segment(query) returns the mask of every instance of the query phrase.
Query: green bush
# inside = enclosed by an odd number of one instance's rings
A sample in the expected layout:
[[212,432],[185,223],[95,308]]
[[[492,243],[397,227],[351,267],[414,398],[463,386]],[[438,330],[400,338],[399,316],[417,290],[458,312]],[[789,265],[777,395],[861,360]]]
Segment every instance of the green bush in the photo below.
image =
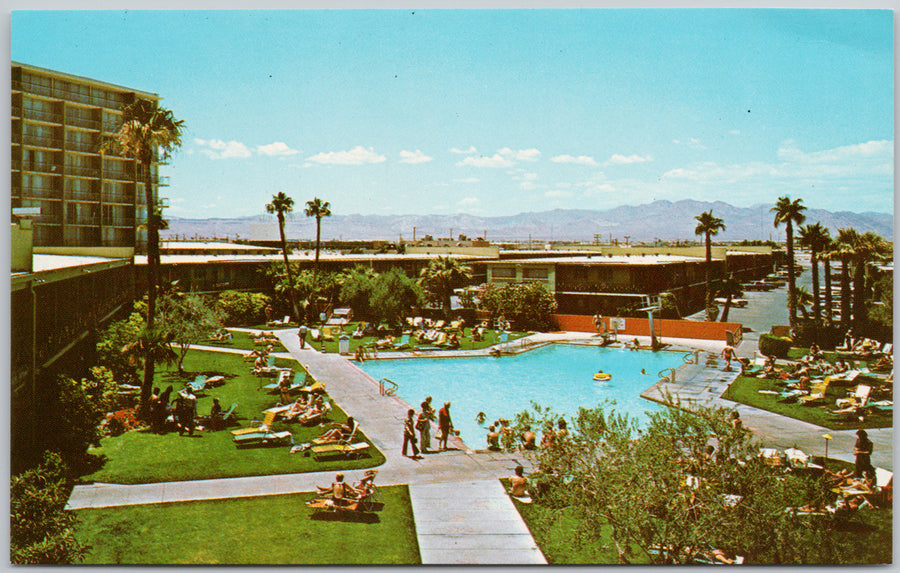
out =
[[270,297],[262,293],[255,293],[227,290],[219,294],[218,303],[225,315],[226,323],[230,325],[242,325],[259,324],[265,322],[265,308],[271,301]]
[[759,352],[767,356],[774,356],[778,358],[786,358],[791,347],[792,343],[791,339],[786,337],[779,337],[766,333],[762,333],[759,339]]
[[10,561],[14,564],[68,564],[81,562],[89,548],[75,539],[72,530],[77,521],[74,513],[65,511],[68,494],[64,479],[65,467],[59,455],[55,453],[47,453],[42,464],[38,467],[13,476],[10,481]]

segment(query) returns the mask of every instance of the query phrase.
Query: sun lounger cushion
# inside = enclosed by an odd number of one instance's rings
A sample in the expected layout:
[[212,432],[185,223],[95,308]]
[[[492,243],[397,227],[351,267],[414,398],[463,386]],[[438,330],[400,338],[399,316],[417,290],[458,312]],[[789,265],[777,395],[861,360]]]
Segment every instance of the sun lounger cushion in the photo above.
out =
[[339,443],[322,445],[318,446],[313,446],[311,450],[314,456],[319,456],[337,454],[343,454],[348,456],[354,454],[358,454],[369,448],[370,446],[366,441],[353,444],[343,444]]
[[257,432],[234,436],[233,441],[236,444],[248,444],[266,442],[287,441],[291,439],[292,435],[290,431],[275,432],[257,431]]

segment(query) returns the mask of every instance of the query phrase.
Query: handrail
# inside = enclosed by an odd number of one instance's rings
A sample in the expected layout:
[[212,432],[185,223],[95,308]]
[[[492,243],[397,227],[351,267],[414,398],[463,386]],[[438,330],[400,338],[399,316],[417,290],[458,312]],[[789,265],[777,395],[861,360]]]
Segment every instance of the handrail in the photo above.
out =
[[[386,378],[382,378],[379,382],[379,390],[381,395],[386,396],[390,396],[395,395],[396,390],[399,388],[398,384]],[[387,386],[390,385],[390,387]]]
[[683,355],[683,362],[690,364],[695,364],[699,363],[699,356],[700,350],[694,350]]
[[671,367],[659,371],[658,376],[661,382],[665,381],[672,384],[675,380],[675,375],[676,369]]

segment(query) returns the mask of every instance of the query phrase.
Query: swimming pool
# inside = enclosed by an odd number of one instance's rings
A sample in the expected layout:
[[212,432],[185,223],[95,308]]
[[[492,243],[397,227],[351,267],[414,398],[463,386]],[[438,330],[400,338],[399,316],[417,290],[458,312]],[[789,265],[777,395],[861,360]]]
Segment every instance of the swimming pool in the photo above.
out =
[[[661,405],[639,397],[641,393],[657,381],[657,373],[666,368],[674,368],[682,364],[682,352],[654,352],[569,344],[552,344],[519,355],[499,357],[397,359],[368,361],[360,366],[375,379],[387,378],[399,384],[397,394],[417,410],[426,396],[431,395],[436,411],[447,401],[451,402],[451,417],[464,442],[472,449],[484,448],[488,424],[502,417],[514,421],[516,413],[530,409],[533,401],[571,419],[576,415],[579,407],[595,407],[605,400],[616,404],[605,406],[646,421],[645,412],[661,410]],[[610,381],[604,382],[593,381],[592,377],[600,369],[613,375]],[[474,419],[479,411],[487,415],[483,425]]]

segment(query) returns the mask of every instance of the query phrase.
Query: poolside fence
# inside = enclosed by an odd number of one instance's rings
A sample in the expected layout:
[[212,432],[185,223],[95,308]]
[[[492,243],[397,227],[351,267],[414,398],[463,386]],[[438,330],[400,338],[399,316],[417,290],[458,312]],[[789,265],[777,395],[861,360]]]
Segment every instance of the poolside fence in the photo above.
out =
[[[654,319],[655,336],[663,338],[679,338],[717,340],[721,340],[733,345],[739,344],[742,338],[742,324],[731,322],[707,322],[683,320],[661,319]],[[601,318],[608,332],[612,332],[615,324],[618,335],[623,336],[650,336],[649,320],[645,318],[617,317],[605,317]],[[593,316],[556,314],[552,316],[560,330],[580,332],[597,332]]]

